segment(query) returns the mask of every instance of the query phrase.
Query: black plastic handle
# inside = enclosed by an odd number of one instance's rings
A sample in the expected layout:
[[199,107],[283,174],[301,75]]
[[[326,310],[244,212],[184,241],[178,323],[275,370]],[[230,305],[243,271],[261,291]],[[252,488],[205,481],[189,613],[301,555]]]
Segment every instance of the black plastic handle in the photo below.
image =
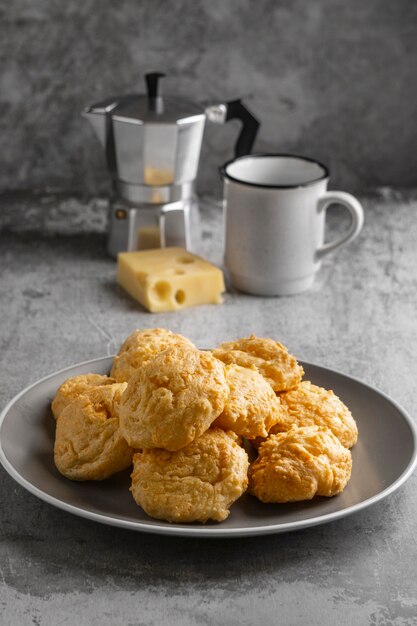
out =
[[256,138],[260,123],[246,107],[242,103],[240,99],[227,102],[227,111],[225,121],[229,121],[231,119],[239,119],[242,123],[242,128],[235,145],[235,158],[249,154],[251,151]]
[[159,82],[160,78],[164,77],[166,74],[159,72],[153,72],[145,74],[145,78],[147,89],[147,94],[149,99],[152,100],[157,98],[161,96],[159,92]]

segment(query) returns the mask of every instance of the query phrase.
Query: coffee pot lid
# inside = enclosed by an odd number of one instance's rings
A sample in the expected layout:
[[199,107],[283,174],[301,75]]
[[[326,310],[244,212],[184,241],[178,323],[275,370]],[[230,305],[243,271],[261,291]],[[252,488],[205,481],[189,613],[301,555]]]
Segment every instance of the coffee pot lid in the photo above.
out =
[[134,124],[161,123],[173,124],[189,122],[205,117],[205,113],[200,106],[190,101],[174,97],[163,97],[161,91],[161,79],[165,74],[158,72],[153,72],[145,75],[147,94],[131,94],[106,100],[89,107],[89,112],[108,114],[115,120]]

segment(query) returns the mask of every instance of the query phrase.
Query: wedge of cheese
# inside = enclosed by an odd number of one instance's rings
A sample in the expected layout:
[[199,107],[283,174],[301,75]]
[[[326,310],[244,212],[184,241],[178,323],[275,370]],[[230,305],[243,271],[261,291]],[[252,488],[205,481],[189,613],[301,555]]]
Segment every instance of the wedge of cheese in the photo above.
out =
[[221,293],[225,290],[223,273],[219,268],[199,257],[194,255],[182,248],[171,247],[158,249],[119,253],[118,262],[117,281],[129,294],[151,312],[172,311],[201,304],[222,303]]

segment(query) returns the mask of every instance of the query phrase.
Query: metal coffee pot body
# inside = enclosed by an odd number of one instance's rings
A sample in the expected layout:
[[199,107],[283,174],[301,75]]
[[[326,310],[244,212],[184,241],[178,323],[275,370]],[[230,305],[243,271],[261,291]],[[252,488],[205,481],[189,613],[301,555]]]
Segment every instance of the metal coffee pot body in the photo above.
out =
[[192,102],[173,97],[163,97],[160,88],[161,73],[152,73],[145,76],[147,89],[146,95],[132,94],[111,98],[86,108],[84,114],[90,121],[104,148],[108,167],[113,180],[114,194],[110,208],[108,250],[111,256],[115,257],[122,251],[171,246],[192,247],[192,216],[199,212],[195,184],[206,117],[215,122],[222,123],[237,117],[242,120],[243,126],[234,151],[239,155],[250,152],[259,124],[239,101],[213,106],[206,109]]

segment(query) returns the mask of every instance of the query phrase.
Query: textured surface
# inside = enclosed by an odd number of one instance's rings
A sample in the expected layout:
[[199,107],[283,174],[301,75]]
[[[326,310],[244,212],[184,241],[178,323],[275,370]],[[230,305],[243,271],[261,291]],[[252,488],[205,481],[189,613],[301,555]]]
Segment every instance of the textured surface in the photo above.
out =
[[250,439],[260,436],[266,437],[273,426],[284,419],[281,410],[280,402],[269,383],[255,370],[233,364],[226,367],[226,379],[230,392],[222,413],[216,420],[214,425]]
[[298,428],[292,428],[286,432],[272,435],[259,447],[259,456],[250,468],[250,492],[265,503],[283,503],[301,500],[308,500],[317,495],[330,497],[342,492],[346,486],[351,476],[352,462],[351,454],[329,430],[312,425]]
[[54,460],[58,471],[69,479],[82,481],[107,479],[114,474],[130,467],[134,451],[127,443],[120,430],[119,423],[119,409],[121,398],[128,383],[115,383],[111,385],[96,386],[77,398],[63,410],[56,421],[54,452]]
[[135,372],[148,360],[157,353],[170,347],[177,345],[183,345],[193,347],[193,344],[181,335],[175,334],[168,330],[159,328],[153,328],[149,330],[136,330],[125,339],[116,356],[115,356],[110,375],[114,377],[117,382],[128,382]]
[[[34,498],[0,470],[0,577],[1,583],[0,622],[9,625],[54,626],[64,624],[94,626],[171,624],[181,626],[225,624],[236,626],[281,622],[293,626],[304,623],[314,626],[349,625],[413,626],[417,612],[416,561],[417,478],[414,474],[400,491],[372,508],[340,521],[296,533],[250,539],[209,541],[154,537],[103,526],[66,514]],[[211,347],[233,337],[249,334],[271,335],[282,341],[297,357],[342,370],[382,389],[415,415],[417,296],[416,200],[387,192],[384,197],[365,199],[366,224],[362,235],[348,248],[327,259],[312,291],[295,297],[265,299],[229,292],[223,305],[201,307],[176,313],[153,315],[145,312],[115,285],[115,263],[105,255],[104,223],[99,204],[83,204],[74,199],[46,197],[4,205],[0,217],[5,226],[0,235],[0,364],[0,402],[2,406],[26,385],[53,371],[79,361],[114,353],[123,339],[137,326],[164,326],[186,335],[199,346]],[[220,209],[207,207],[202,224],[202,251],[211,261],[221,260]]]
[[227,364],[236,364],[243,367],[254,368],[268,381],[276,392],[286,391],[294,387],[300,382],[304,372],[294,356],[288,352],[287,348],[280,343],[269,337],[260,337],[252,333],[249,337],[245,336],[232,341],[224,342],[213,351],[214,356]]
[[223,410],[229,391],[226,381],[224,365],[209,353],[184,344],[171,346],[149,359],[130,379],[120,407],[120,423],[121,431],[130,445],[136,448],[162,448],[175,452],[202,435],[210,426]]
[[305,380],[293,390],[280,395],[283,414],[287,416],[287,424],[283,419],[284,425],[279,423],[272,429],[272,433],[282,432],[293,426],[301,427],[314,425],[330,429],[333,433],[346,448],[350,448],[357,442],[358,430],[354,419],[349,409],[332,390],[328,390],[313,384],[309,381]]
[[[417,74],[414,69],[417,50],[417,4],[411,0],[392,2],[377,0],[292,0],[260,0],[255,4],[249,0],[182,0],[104,1],[16,0],[1,3],[0,16],[0,189],[54,186],[101,194],[109,185],[102,151],[87,121],[79,115],[86,105],[116,94],[143,90],[142,73],[157,69],[167,72],[165,92],[191,97],[204,104],[242,97],[263,124],[255,149],[262,151],[293,151],[319,158],[331,166],[333,184],[351,189],[390,184],[414,185],[417,178],[417,162],[415,120],[417,116]],[[206,127],[199,184],[204,193],[220,187],[216,168],[231,156],[239,124],[233,121],[226,127]]]
[[229,507],[247,490],[249,461],[246,451],[242,448],[236,434],[213,427],[207,430],[199,437],[181,449],[172,453],[162,449],[144,450],[135,454],[133,461],[132,483],[131,490],[136,503],[151,517],[172,522],[190,522],[199,521],[204,523],[211,519],[220,522],[224,521],[229,515]]
[[51,410],[56,420],[59,417],[65,408],[70,404],[78,397],[87,393],[98,386],[113,385],[116,381],[113,379],[106,375],[94,374],[87,374],[69,378],[59,387],[51,403]]

